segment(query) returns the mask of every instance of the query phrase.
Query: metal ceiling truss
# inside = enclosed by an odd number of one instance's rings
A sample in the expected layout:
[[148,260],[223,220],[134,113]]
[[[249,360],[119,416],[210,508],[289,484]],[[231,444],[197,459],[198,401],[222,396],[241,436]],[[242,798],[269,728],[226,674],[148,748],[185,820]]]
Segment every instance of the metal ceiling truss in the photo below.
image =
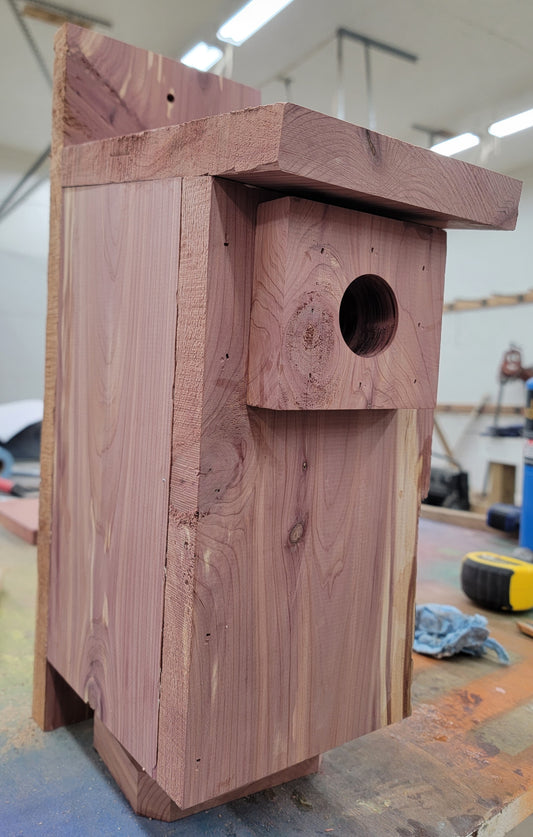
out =
[[366,92],[367,100],[368,128],[373,131],[377,128],[372,77],[371,51],[375,50],[387,53],[397,58],[411,62],[418,62],[418,56],[394,46],[368,37],[360,33],[344,28],[339,28],[336,33],[337,47],[337,117],[345,120],[345,88],[343,43],[345,39],[356,41],[362,44],[364,49]]
[[[32,17],[56,26],[66,22],[70,22],[90,28],[95,25],[101,27],[108,28],[112,26],[110,21],[88,14],[76,11],[63,6],[41,0],[26,0],[21,4],[14,0],[7,0],[28,45],[50,89],[52,88],[52,76],[46,62],[30,29],[24,17]],[[50,154],[50,145],[39,156],[0,204],[0,222],[18,206],[46,179],[47,175],[42,175],[35,180],[29,183],[47,161]]]
[[279,74],[264,81],[261,87],[274,81],[278,81],[284,85],[286,96],[289,101],[292,80],[291,74],[299,67],[334,41],[337,45],[337,117],[344,120],[346,108],[344,40],[350,40],[362,43],[364,50],[366,91],[368,114],[368,128],[376,130],[376,119],[372,76],[371,53],[376,50],[387,53],[397,58],[411,62],[418,62],[418,56],[395,46],[369,37],[361,33],[341,27],[334,33],[316,45],[297,60],[284,68]]

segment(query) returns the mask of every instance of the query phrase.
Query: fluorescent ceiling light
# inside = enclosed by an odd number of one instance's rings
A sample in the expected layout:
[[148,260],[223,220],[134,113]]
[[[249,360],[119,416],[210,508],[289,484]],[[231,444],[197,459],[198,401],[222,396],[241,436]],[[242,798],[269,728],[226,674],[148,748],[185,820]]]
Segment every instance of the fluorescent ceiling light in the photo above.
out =
[[443,141],[431,146],[431,150],[445,156],[451,156],[476,146],[479,144],[480,140],[477,135],[467,132]]
[[251,0],[244,7],[220,27],[217,33],[218,39],[234,45],[239,46],[287,6],[293,0]]
[[223,52],[218,47],[209,45],[204,42],[199,42],[181,58],[181,62],[190,67],[203,71],[207,71],[223,57]]
[[491,124],[488,129],[489,133],[497,137],[503,137],[515,133],[533,126],[533,108],[526,111]]

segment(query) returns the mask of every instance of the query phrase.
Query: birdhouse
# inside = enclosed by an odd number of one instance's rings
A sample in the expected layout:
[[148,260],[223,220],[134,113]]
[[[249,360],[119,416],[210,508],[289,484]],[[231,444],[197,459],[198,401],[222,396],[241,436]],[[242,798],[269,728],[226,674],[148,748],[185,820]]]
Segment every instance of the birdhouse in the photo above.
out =
[[256,93],[71,26],[60,33],[56,68],[55,133],[46,413],[44,429],[35,715],[48,728],[95,711],[95,745],[137,812],[170,820],[317,770],[319,754],[409,714],[418,511],[428,483],[433,415],[436,398],[447,228],[512,229],[521,186],[515,181],[291,104],[256,106]]

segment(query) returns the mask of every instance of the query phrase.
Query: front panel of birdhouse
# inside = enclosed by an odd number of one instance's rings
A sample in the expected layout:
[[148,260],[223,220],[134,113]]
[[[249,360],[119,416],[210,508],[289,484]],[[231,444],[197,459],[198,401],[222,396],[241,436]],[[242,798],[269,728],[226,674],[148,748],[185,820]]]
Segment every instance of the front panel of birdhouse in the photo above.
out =
[[266,408],[291,410],[419,408],[435,407],[439,356],[445,253],[444,231],[315,202],[287,197],[262,205],[258,213],[249,367],[248,404]]
[[[385,724],[402,719],[408,711],[417,512],[427,473],[432,411],[306,409],[301,391],[297,411],[250,406],[247,382],[255,344],[250,339],[250,311],[257,313],[257,275],[263,252],[264,216],[293,201],[271,200],[274,196],[226,182],[200,178],[183,182],[177,340],[178,380],[175,398],[165,620],[157,780],[180,805],[191,805],[302,761]],[[422,336],[430,316],[423,265],[431,276],[431,232],[397,224],[399,242],[387,242],[385,220],[363,215],[366,225],[374,223],[381,235],[362,237],[361,244],[386,250],[383,256],[361,255],[359,272],[382,274],[401,314],[393,330]],[[293,252],[271,249],[271,260],[286,259],[297,277],[314,282],[286,288],[287,320],[297,320],[298,299],[341,300],[345,289],[338,266],[343,255],[335,237],[320,235],[320,226]],[[335,365],[315,351],[312,371],[340,391],[347,381],[347,363]],[[412,289],[403,293],[402,265],[419,264],[421,305]],[[331,317],[330,341],[337,341],[339,311],[330,302],[324,316]],[[294,202],[319,217],[330,214],[324,204]],[[400,244],[414,242],[415,255],[403,254]],[[274,341],[266,335],[264,348],[275,355]],[[401,377],[404,355],[400,351],[397,374]],[[343,342],[349,361],[359,360]]]

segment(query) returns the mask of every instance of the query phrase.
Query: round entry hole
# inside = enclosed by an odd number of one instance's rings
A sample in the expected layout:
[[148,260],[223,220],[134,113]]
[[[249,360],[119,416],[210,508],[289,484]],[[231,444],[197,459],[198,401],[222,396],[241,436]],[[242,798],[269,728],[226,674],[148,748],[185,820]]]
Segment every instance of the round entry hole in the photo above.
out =
[[389,346],[395,335],[398,322],[398,308],[395,295],[389,284],[378,275],[364,274],[353,280],[344,293],[339,310],[339,325],[344,340],[352,352],[360,356],[369,357],[379,354]]

